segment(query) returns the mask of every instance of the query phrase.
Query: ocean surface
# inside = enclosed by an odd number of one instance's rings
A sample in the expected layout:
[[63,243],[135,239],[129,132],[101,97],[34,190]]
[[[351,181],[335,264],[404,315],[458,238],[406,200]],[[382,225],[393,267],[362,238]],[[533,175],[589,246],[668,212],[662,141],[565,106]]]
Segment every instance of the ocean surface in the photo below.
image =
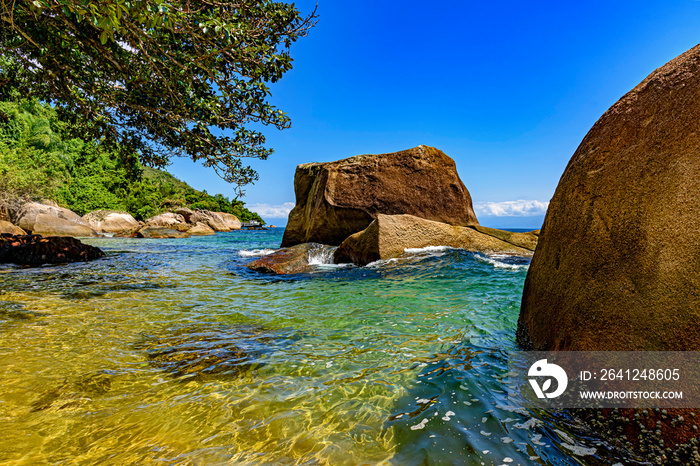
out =
[[239,231],[208,237],[165,240],[100,238],[85,241],[104,249],[108,256],[95,262],[35,268],[1,267],[0,276],[0,465],[74,464],[143,465],[425,465],[636,464],[598,433],[588,431],[564,413],[533,411],[511,395],[507,387],[509,353],[516,351],[515,330],[528,260],[436,247],[407,251],[406,256],[361,267],[326,265],[327,257],[314,257],[314,272],[283,277],[250,272],[244,264],[279,247],[284,230]]

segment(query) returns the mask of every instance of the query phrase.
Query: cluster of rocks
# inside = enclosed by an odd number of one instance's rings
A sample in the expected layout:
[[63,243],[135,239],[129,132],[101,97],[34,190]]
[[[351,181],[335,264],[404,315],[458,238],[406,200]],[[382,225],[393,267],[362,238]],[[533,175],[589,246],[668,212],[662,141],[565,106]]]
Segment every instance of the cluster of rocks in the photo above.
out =
[[227,232],[241,229],[241,223],[237,217],[227,213],[202,210],[193,211],[189,209],[180,209],[175,212],[168,212],[152,217],[132,228],[115,232],[114,236],[123,237],[156,238],[180,238],[194,236],[202,236],[213,235],[217,232]]
[[174,238],[194,236],[212,235],[218,232],[225,232],[241,229],[241,223],[237,217],[232,214],[202,210],[195,211],[184,208],[152,217],[143,222],[138,221],[129,213],[110,210],[96,210],[81,217],[70,210],[51,203],[28,202],[15,212],[5,209],[0,217],[0,233],[7,233],[16,235],[33,234],[45,236],[90,237],[109,235],[125,237],[156,238]]
[[377,260],[398,257],[408,248],[420,248],[428,246],[449,246],[478,252],[532,255],[537,243],[537,232],[513,233],[480,226],[473,209],[471,196],[458,175],[454,161],[440,150],[425,145],[400,152],[376,155],[361,155],[329,163],[313,163],[298,165],[295,176],[296,205],[290,214],[280,250],[257,260],[247,266],[254,270],[278,273],[298,273],[308,270],[308,252],[318,244],[338,247],[333,256],[334,263],[353,263],[361,266]]
[[225,213],[200,210],[180,209],[176,212],[165,213],[140,222],[128,213],[108,210],[100,210],[91,212],[82,217],[70,210],[48,202],[28,202],[18,209],[12,210],[6,207],[0,207],[0,263],[10,263],[33,266],[49,263],[61,263],[91,260],[105,255],[98,248],[81,243],[76,237],[95,237],[105,235],[145,238],[177,238],[207,235],[241,229],[241,222],[233,215]]

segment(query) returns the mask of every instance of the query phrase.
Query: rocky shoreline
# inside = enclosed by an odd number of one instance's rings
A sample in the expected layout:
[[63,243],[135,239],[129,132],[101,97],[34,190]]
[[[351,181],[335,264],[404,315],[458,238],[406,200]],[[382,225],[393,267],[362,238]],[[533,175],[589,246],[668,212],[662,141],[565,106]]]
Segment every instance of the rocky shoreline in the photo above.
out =
[[0,263],[34,266],[51,263],[60,263],[90,260],[105,256],[98,248],[84,244],[75,238],[110,236],[136,238],[182,238],[213,235],[217,232],[228,232],[242,229],[241,221],[232,214],[182,208],[152,217],[142,223],[126,212],[103,210],[93,211],[82,217],[70,210],[46,201],[44,203],[28,202],[14,210],[5,206],[0,209],[0,233],[2,237]]

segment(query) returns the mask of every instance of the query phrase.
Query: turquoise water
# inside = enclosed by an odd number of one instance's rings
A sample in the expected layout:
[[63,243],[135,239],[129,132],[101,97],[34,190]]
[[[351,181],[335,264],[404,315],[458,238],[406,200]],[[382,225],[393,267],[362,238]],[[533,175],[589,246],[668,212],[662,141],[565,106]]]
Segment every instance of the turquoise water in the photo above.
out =
[[313,273],[280,277],[252,273],[244,265],[281,242],[282,229],[241,231],[188,239],[166,240],[100,238],[87,241],[105,250],[107,257],[96,262],[29,269],[5,266],[0,272],[0,464],[290,464],[369,465],[478,464],[631,464],[604,441],[562,414],[529,411],[507,392],[508,353],[517,349],[514,336],[528,260],[481,256],[463,250],[431,248],[361,268],[318,265]]

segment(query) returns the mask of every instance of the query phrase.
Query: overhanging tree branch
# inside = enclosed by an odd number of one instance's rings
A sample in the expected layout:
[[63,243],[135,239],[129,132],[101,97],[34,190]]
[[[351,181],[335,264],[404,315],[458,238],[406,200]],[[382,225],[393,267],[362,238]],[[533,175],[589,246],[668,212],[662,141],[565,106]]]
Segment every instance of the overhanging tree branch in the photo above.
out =
[[14,1],[0,0],[0,84],[0,99],[14,95],[29,95],[54,104],[61,115],[74,122],[73,128],[83,136],[93,137],[124,151],[137,151],[143,163],[163,167],[172,156],[185,156],[213,167],[220,176],[240,187],[256,179],[256,172],[240,163],[243,157],[267,158],[273,151],[266,147],[263,134],[246,126],[253,122],[282,129],[290,126],[289,117],[268,103],[270,91],[267,84],[277,82],[293,65],[288,49],[293,42],[306,35],[316,20],[315,11],[303,17],[293,4],[272,1],[240,0],[236,2],[148,0],[109,0],[105,1],[53,0]]

